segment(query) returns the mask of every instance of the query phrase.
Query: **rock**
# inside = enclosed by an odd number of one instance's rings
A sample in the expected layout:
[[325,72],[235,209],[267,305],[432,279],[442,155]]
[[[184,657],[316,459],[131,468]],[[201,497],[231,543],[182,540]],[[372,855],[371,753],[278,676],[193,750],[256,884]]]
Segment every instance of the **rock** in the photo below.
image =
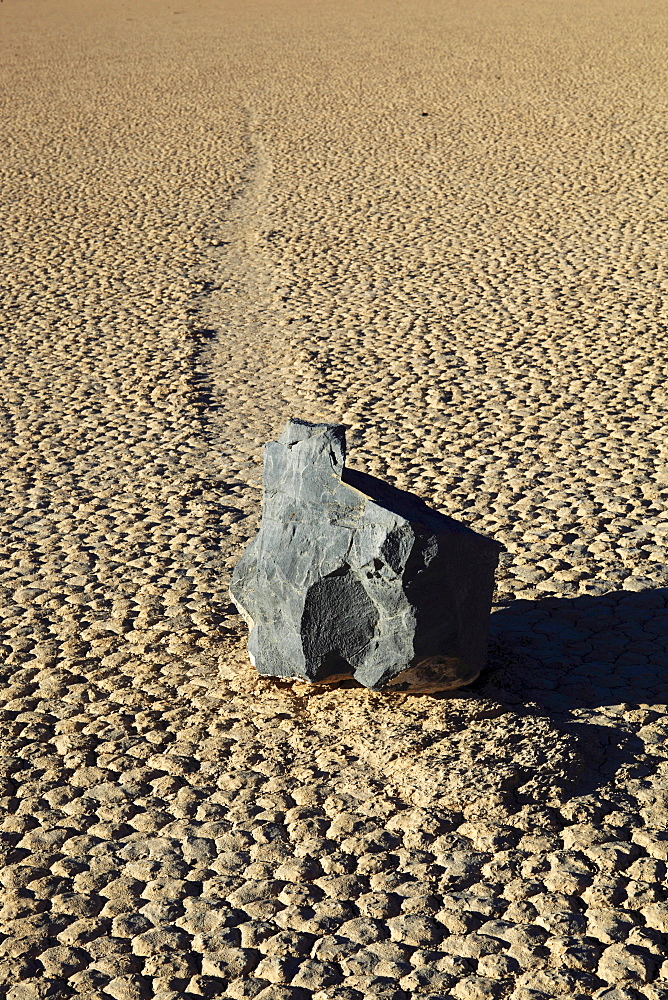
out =
[[379,892],[375,892],[365,894],[357,899],[357,905],[361,914],[367,916],[378,919],[382,919],[397,916],[400,910],[401,904],[400,899],[394,894]]
[[111,979],[104,988],[104,991],[116,1000],[144,1000],[148,995],[147,983],[142,977],[134,975],[130,975]]
[[400,979],[399,985],[411,995],[427,992],[441,992],[446,993],[455,983],[453,976],[429,967],[424,967],[419,969],[415,969]]
[[174,927],[162,927],[160,928],[153,928],[138,935],[132,939],[132,950],[135,955],[144,956],[160,955],[171,951],[183,952],[188,950],[190,940],[188,935],[181,929]]
[[440,946],[442,950],[459,958],[470,958],[479,959],[484,956],[497,953],[504,950],[504,945],[499,939],[475,933],[449,935]]
[[87,969],[71,975],[68,986],[73,986],[79,994],[88,997],[99,994],[106,995],[109,991],[110,982],[107,977],[95,970],[87,970]]
[[519,965],[516,960],[507,955],[496,954],[483,956],[477,961],[477,975],[498,980],[508,977],[517,972]]
[[438,944],[443,936],[438,924],[428,916],[422,916],[415,914],[410,914],[391,918],[386,922],[393,940],[416,947]]
[[341,961],[340,966],[344,973],[347,977],[368,976],[374,975],[374,971],[378,965],[380,961],[379,957],[367,947],[361,949],[354,954],[345,958]]
[[656,929],[663,933],[668,933],[668,903],[664,902],[658,902],[645,907],[641,912],[648,927]]
[[256,948],[273,936],[276,932],[276,926],[273,922],[266,920],[251,920],[240,925],[239,930],[241,938],[241,944],[242,948]]
[[[245,978],[236,980],[228,985],[224,995],[232,1000],[246,1000],[246,998],[255,998],[264,990],[269,986],[268,981],[256,978],[249,979]],[[213,996],[221,995],[218,993],[214,993]],[[192,991],[192,984],[189,989]]]
[[392,685],[411,690],[448,690],[474,681],[485,664],[494,572],[501,548],[500,544],[433,510],[416,497],[359,471],[344,469],[345,435],[343,426],[291,420],[278,441],[265,445],[263,515],[260,531],[242,555],[233,572],[230,594],[249,626],[248,655],[260,674],[319,682],[350,676],[368,688],[377,689]]
[[47,976],[59,977],[65,979],[86,967],[88,958],[83,950],[66,946],[54,946],[40,953],[39,959]]
[[300,964],[299,968],[292,981],[292,986],[315,990],[337,985],[342,979],[341,974],[335,965],[312,959],[308,959]]
[[361,945],[365,945],[379,941],[389,936],[388,930],[384,922],[370,918],[358,917],[345,921],[339,928],[338,933],[349,940]]
[[123,938],[132,938],[150,929],[152,925],[149,919],[144,914],[138,913],[126,913],[117,916],[113,919],[111,927],[113,935]]
[[648,952],[636,946],[617,943],[609,946],[603,953],[598,966],[598,976],[608,983],[617,984],[621,981],[628,980],[644,983],[651,979],[656,970],[656,960]]
[[143,960],[136,955],[128,954],[119,954],[115,953],[95,959],[90,968],[99,971],[111,979],[122,978],[140,972],[143,966]]
[[202,975],[221,978],[225,980],[231,980],[249,975],[258,963],[260,956],[258,952],[252,949],[229,947],[222,947],[216,951],[203,955],[201,967]]
[[257,1000],[310,1000],[311,992],[298,987],[288,986],[269,983],[260,993],[256,994]]
[[266,979],[269,983],[276,984],[290,983],[294,977],[299,962],[293,957],[287,957],[271,956],[262,959],[258,965],[256,971],[256,975],[260,978]]
[[[668,1000],[668,983],[664,982],[655,982],[645,985],[640,996],[645,1000]],[[665,980],[663,966],[659,977]]]
[[260,945],[260,949],[265,955],[281,957],[292,956],[309,956],[316,940],[314,935],[301,933],[297,931],[284,930],[275,934]]
[[504,984],[495,980],[480,976],[469,976],[459,981],[451,990],[452,996],[460,1000],[495,1000],[503,994],[504,990]]
[[329,962],[338,962],[355,952],[358,948],[355,942],[336,934],[326,934],[319,938],[313,948],[312,953],[312,957],[318,960]]
[[588,914],[587,935],[604,943],[613,943],[625,941],[631,929],[637,922],[637,917],[627,910],[620,908],[599,908],[589,910]]

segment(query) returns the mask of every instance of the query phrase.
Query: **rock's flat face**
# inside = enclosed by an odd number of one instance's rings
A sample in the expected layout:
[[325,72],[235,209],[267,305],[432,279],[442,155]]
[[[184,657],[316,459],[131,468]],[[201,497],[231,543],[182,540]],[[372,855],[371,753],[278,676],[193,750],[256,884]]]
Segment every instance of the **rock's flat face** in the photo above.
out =
[[361,472],[345,469],[345,432],[343,426],[291,420],[278,441],[265,445],[263,516],[260,531],[239,560],[232,577],[231,596],[249,624],[249,656],[260,673],[282,677],[298,677],[318,682],[348,674],[370,689],[397,685],[416,690],[452,689],[474,680],[484,665],[495,567],[502,546],[428,507],[421,500]]

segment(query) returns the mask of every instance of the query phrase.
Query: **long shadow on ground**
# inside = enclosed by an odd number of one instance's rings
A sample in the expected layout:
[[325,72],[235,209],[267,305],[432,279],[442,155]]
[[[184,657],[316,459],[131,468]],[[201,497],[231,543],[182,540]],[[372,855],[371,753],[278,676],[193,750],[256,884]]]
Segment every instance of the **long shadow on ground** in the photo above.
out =
[[651,591],[610,593],[602,597],[550,598],[535,601],[519,600],[494,611],[491,618],[489,666],[478,681],[468,689],[473,697],[489,697],[518,715],[548,718],[552,726],[576,743],[580,764],[573,776],[572,793],[586,794],[614,779],[622,768],[626,776],[649,776],[668,753],[668,587]]

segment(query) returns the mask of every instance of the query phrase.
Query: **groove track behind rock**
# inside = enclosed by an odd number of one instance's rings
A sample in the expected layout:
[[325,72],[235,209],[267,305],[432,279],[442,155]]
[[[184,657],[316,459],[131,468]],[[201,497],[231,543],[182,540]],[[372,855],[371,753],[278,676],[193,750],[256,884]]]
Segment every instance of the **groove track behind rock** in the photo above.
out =
[[200,361],[203,371],[205,430],[211,444],[213,462],[219,464],[221,483],[237,480],[243,484],[243,496],[238,498],[246,516],[238,521],[227,554],[228,569],[238,556],[239,544],[257,531],[260,511],[262,444],[271,437],[294,411],[276,376],[276,358],[286,354],[280,306],[276,301],[277,283],[261,247],[268,234],[268,205],[271,193],[272,165],[252,115],[247,110],[245,116],[249,163],[242,188],[223,219],[212,221],[211,248],[206,255],[202,270],[210,276],[202,291],[191,303],[191,327],[202,342]]

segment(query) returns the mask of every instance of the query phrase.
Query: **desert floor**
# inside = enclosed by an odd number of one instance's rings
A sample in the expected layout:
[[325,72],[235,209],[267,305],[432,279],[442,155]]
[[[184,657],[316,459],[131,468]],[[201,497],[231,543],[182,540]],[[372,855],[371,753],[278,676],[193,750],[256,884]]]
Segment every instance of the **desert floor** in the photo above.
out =
[[[78,997],[387,998],[659,1000],[668,996],[668,471],[666,465],[666,196],[665,61],[668,9],[660,0],[254,0],[6,0],[0,7],[3,232],[0,459],[4,476],[0,569],[2,632],[2,983],[8,1000]],[[261,449],[290,415],[348,423],[350,465],[391,480],[505,544],[493,616],[489,670],[472,687],[448,696],[422,697],[261,681],[245,659],[245,628],[226,595],[229,570],[258,525]]]

